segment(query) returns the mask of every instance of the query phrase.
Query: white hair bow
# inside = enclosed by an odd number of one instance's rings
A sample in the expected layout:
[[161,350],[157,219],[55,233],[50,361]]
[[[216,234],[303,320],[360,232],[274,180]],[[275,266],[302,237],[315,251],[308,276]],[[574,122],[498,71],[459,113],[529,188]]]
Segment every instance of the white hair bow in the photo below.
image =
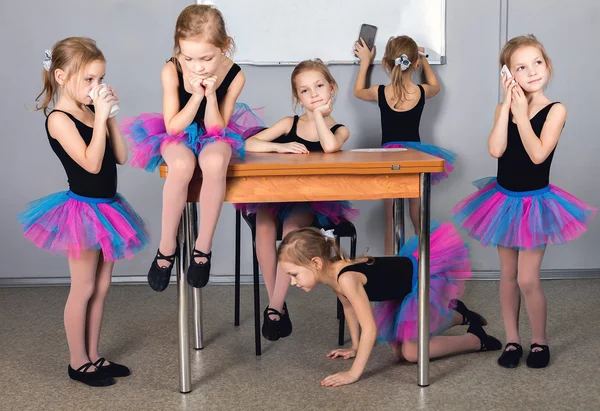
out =
[[322,227],[320,231],[324,237],[329,238],[335,240],[334,230],[332,229],[328,230],[324,230]]
[[401,65],[401,70],[404,71],[411,65],[411,61],[408,58],[406,54],[402,54],[400,57],[395,59],[395,66]]
[[46,71],[49,71],[52,63],[52,50],[47,49],[46,51],[45,49],[45,57],[43,61],[43,66]]

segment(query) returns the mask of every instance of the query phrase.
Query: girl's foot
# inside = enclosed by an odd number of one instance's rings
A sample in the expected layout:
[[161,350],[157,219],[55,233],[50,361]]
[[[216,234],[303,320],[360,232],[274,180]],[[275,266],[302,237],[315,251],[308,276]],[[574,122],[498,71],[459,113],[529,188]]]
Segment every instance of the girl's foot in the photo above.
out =
[[535,343],[530,345],[530,352],[526,360],[526,363],[529,368],[545,368],[548,364],[550,360],[550,351],[548,345],[542,345]]
[[468,328],[467,333],[473,334],[479,338],[480,342],[480,347],[479,352],[491,351],[500,350],[502,346],[501,342],[493,336],[489,336],[484,330],[481,325],[477,325],[473,324]]
[[462,325],[476,325],[485,326],[488,324],[486,319],[481,315],[473,311],[469,310],[463,302],[459,300],[453,300],[456,304],[456,308],[453,309],[463,316],[463,320]]
[[[212,252],[206,253],[200,251],[194,248],[192,257],[190,260],[190,264],[187,271],[187,280],[188,284],[195,288],[203,288],[208,283],[210,274]],[[197,262],[196,259],[206,258],[206,261]]]
[[[90,386],[96,387],[100,387],[109,386],[115,384],[115,380],[96,367],[90,361],[80,367],[76,370],[71,367],[71,365],[68,366],[68,374],[71,379],[78,381]],[[95,367],[95,371],[89,371],[90,367]]]
[[520,344],[512,342],[507,343],[503,352],[498,359],[498,364],[505,368],[513,368],[517,367],[523,354],[522,346]]
[[128,367],[113,362],[109,362],[104,359],[106,358],[100,358],[92,364],[96,367],[110,377],[125,377],[130,375],[131,373]]
[[[161,292],[165,290],[169,284],[171,276],[171,272],[174,264],[175,259],[179,254],[179,246],[177,246],[175,252],[171,255],[166,256],[158,250],[147,275],[148,282],[150,286],[154,291]],[[164,265],[164,263],[159,264],[159,260],[165,261],[170,265]]]
[[283,309],[283,313],[280,318],[279,324],[279,336],[283,338],[289,336],[292,332],[292,324],[289,316],[289,312],[286,304],[284,301]]
[[[279,323],[281,319],[282,314],[278,311],[274,309],[267,306],[263,314],[264,320],[263,318],[262,334],[265,339],[272,341],[276,341],[280,338],[279,331]],[[279,317],[279,319],[275,320],[270,317],[271,315]]]

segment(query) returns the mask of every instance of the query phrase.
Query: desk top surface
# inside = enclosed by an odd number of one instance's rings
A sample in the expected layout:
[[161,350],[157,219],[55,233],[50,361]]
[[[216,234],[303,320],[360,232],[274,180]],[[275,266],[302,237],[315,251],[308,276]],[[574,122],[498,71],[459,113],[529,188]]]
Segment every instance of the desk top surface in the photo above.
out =
[[[371,152],[344,150],[339,152],[327,154],[323,153],[297,154],[263,153],[248,153],[244,159],[232,158],[228,170],[228,177],[239,177],[256,175],[309,174],[346,174],[407,173],[440,172],[444,171],[444,163],[443,159],[410,149],[404,151],[381,151]],[[160,168],[160,176],[165,178],[169,168],[164,163]],[[199,168],[196,173],[200,173]]]

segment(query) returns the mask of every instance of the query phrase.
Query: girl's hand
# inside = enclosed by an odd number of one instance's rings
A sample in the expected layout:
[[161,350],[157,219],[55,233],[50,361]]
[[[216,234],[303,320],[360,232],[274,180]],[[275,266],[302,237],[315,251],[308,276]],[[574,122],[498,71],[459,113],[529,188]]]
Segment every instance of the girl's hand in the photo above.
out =
[[332,110],[332,99],[330,98],[327,103],[321,106],[316,107],[313,112],[317,112],[320,113],[323,117],[327,117],[331,114]]
[[359,58],[361,64],[370,64],[373,59],[375,55],[376,48],[374,45],[372,51],[367,47],[362,38],[354,44],[354,55]]
[[347,360],[355,357],[357,353],[357,349],[354,347],[350,347],[352,348],[341,349],[337,349],[330,351],[327,355],[328,358],[330,358],[334,359],[339,357],[344,359]]
[[188,76],[188,82],[192,91],[192,94],[202,98],[205,96],[205,88],[203,85],[204,77],[201,76],[193,73],[189,73]]
[[302,144],[301,143],[291,142],[292,143],[287,143],[277,144],[277,152],[280,153],[287,153],[304,154],[308,154],[309,152],[306,147]]
[[[120,103],[119,102],[119,98],[117,94],[114,89],[110,86],[106,85],[108,92],[111,92],[114,96],[116,99],[116,104]],[[108,118],[108,121],[116,121],[116,116]]]
[[118,104],[118,99],[114,93],[108,88],[102,95],[99,95],[99,91],[103,87],[99,86],[94,90],[94,99],[93,97],[95,116],[103,121],[107,121],[109,117],[110,111],[113,104]]
[[504,73],[501,79],[502,86],[504,90],[504,94],[503,105],[507,106],[508,108],[511,104],[512,94],[512,90],[517,84],[512,77],[507,79],[507,75],[508,74]]
[[524,93],[521,87],[518,84],[511,88],[511,103],[510,107],[514,118],[515,118],[515,122],[528,120],[528,103]]
[[206,96],[214,96],[215,94],[216,89],[215,85],[216,85],[217,78],[216,76],[212,76],[203,79],[202,86],[204,87],[204,91]]
[[350,384],[358,381],[359,377],[354,375],[349,371],[345,371],[331,375],[327,377],[321,381],[321,385],[327,387],[335,387]]

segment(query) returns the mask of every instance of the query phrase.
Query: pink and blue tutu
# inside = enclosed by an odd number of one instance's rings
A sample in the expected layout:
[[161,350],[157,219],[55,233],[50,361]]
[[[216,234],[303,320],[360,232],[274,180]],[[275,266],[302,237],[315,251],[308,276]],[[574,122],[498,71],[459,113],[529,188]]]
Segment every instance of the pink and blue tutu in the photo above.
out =
[[317,201],[313,202],[294,202],[272,203],[257,203],[233,204],[237,210],[241,210],[244,214],[249,215],[256,214],[259,208],[264,208],[275,218],[282,222],[293,215],[308,212],[315,214],[315,222],[322,227],[326,227],[339,224],[343,222],[355,220],[361,212],[357,209],[353,208],[352,203],[348,201]]
[[489,177],[473,182],[480,189],[457,204],[452,211],[454,215],[453,220],[466,231],[468,235],[477,240],[484,246],[499,246],[524,250],[542,249],[548,244],[562,244],[580,237],[587,229],[587,225],[594,216],[597,210],[565,191],[551,184],[542,189],[524,192],[509,191],[498,184],[495,177]]
[[29,203],[27,209],[16,217],[23,228],[25,237],[38,247],[51,253],[60,254],[73,259],[78,259],[82,250],[101,250],[105,261],[114,261],[131,257],[149,243],[149,235],[143,220],[119,193],[112,198],[92,198],[80,196],[69,191],[55,193]]
[[130,142],[131,156],[130,164],[134,167],[141,168],[153,173],[163,162],[162,151],[165,145],[175,143],[182,143],[191,150],[197,157],[206,145],[216,142],[225,142],[231,146],[234,154],[243,158],[245,154],[244,147],[244,140],[265,128],[263,120],[256,114],[259,110],[253,111],[246,104],[236,103],[232,116],[226,128],[222,129],[217,127],[207,129],[202,125],[193,123],[182,132],[175,135],[167,133],[163,115],[159,113],[144,113],[136,117],[122,119],[121,130]]
[[[462,239],[457,229],[450,223],[437,223],[432,221],[431,227],[430,248],[430,335],[436,335],[440,334],[452,326],[456,300],[463,295],[465,288],[465,281],[472,277],[468,248]],[[378,330],[378,339],[389,344],[397,344],[407,341],[416,341],[418,336],[418,236],[413,236],[399,252],[399,256],[410,258],[413,263],[412,286],[411,293],[402,300],[393,300],[380,302],[376,304],[373,310]]]
[[390,142],[383,145],[382,148],[408,148],[423,152],[443,159],[444,161],[444,172],[431,173],[431,184],[434,185],[438,184],[443,180],[447,178],[454,169],[454,164],[456,157],[455,153],[447,149],[425,143],[409,141],[400,141],[396,142]]

